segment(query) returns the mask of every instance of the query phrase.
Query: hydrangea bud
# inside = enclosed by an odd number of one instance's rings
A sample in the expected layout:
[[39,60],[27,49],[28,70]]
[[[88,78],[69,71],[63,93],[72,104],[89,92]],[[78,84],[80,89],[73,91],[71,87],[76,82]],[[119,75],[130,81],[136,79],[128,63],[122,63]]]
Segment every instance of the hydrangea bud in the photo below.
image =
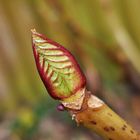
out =
[[74,57],[69,51],[59,44],[45,37],[44,35],[37,33],[35,29],[33,30],[32,31],[32,41],[33,51],[36,63],[37,68],[41,78],[48,92],[53,98],[57,99],[62,100],[71,96],[72,95],[76,94],[79,90],[84,88],[86,83],[86,79]]

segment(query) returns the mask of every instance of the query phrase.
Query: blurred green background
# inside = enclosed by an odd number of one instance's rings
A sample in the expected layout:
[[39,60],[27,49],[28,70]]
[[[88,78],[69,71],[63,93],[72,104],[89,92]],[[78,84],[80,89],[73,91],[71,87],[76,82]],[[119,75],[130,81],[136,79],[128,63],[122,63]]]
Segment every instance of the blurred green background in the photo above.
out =
[[140,130],[140,0],[0,0],[0,140],[100,140],[102,139],[85,128],[81,127],[76,127],[76,123],[72,121],[70,115],[66,112],[60,112],[55,109],[58,103],[49,97],[38,74],[36,69],[31,46],[31,34],[30,30],[35,27],[38,32],[45,34],[49,38],[60,43],[72,52],[80,64],[87,78],[88,89],[101,98],[138,130]]

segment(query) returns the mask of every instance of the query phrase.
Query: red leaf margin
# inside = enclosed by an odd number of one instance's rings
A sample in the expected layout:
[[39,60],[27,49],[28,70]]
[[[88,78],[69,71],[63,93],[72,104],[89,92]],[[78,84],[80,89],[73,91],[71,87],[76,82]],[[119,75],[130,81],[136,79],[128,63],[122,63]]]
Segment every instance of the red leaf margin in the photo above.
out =
[[[38,71],[42,81],[43,81],[44,84],[47,90],[51,97],[57,100],[62,100],[71,96],[72,95],[73,95],[79,90],[85,87],[86,84],[86,80],[85,76],[82,71],[74,56],[71,53],[71,52],[58,43],[52,40],[47,38],[45,35],[38,33],[37,33],[35,29],[33,29],[31,30],[32,34],[32,47],[35,60],[37,68]],[[57,47],[62,51],[64,52],[67,57],[71,60],[73,66],[76,70],[79,76],[80,80],[81,81],[77,84],[76,82],[77,86],[76,87],[72,92],[71,90],[71,94],[68,96],[62,96],[58,95],[55,91],[54,93],[53,85],[49,82],[49,80],[44,73],[41,66],[39,62],[39,54],[37,54],[37,52],[35,48],[35,44],[33,40],[33,35],[35,35],[39,37],[44,40],[45,40],[45,44],[46,43],[53,45]]]

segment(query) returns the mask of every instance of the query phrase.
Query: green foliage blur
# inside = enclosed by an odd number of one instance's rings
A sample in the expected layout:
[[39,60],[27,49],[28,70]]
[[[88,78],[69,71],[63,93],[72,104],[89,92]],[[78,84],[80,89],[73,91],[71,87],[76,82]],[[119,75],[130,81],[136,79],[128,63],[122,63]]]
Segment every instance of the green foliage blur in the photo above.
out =
[[87,83],[88,89],[101,98],[138,130],[140,130],[140,47],[140,0],[12,0],[0,0],[0,140],[94,140],[102,140],[100,138],[82,126],[76,128],[76,123],[72,121],[70,115],[66,112],[60,112],[55,109],[59,102],[54,100],[49,97],[45,88],[37,72],[33,56],[31,42],[31,34],[30,30],[34,28],[39,32],[46,35],[49,38],[61,44],[71,51],[77,59],[81,66],[87,78]]

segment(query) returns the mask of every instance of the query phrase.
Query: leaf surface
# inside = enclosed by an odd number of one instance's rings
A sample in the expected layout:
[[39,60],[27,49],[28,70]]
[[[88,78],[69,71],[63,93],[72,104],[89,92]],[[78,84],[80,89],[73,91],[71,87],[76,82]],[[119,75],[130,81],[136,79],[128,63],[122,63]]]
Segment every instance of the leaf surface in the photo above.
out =
[[33,50],[36,63],[40,76],[43,82],[49,93],[53,98],[62,100],[63,99],[69,97],[74,94],[79,90],[84,87],[86,82],[85,77],[80,68],[73,55],[61,45],[47,38],[43,35],[38,33],[34,30],[32,30],[32,34]]

